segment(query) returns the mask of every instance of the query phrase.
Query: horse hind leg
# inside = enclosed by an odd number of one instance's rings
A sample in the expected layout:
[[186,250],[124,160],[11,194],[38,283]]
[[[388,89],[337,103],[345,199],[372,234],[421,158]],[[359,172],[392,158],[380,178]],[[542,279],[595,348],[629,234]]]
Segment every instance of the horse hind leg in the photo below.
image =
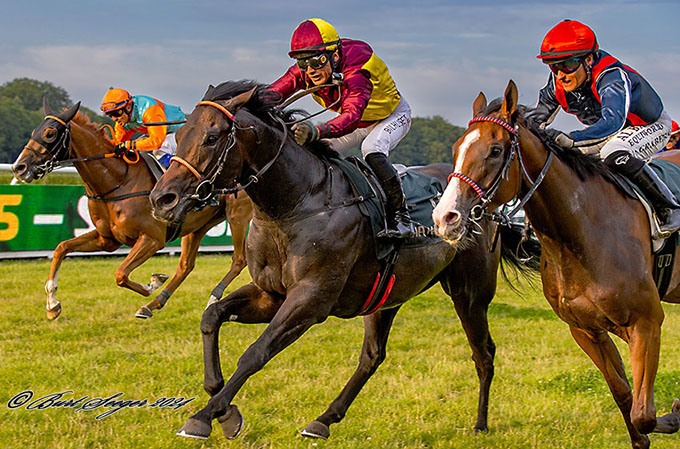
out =
[[325,412],[309,424],[301,431],[301,435],[306,437],[326,439],[330,436],[330,425],[342,421],[349,407],[368,380],[375,372],[386,357],[386,347],[390,329],[399,307],[395,308],[379,311],[364,318],[364,339],[358,366],[356,370],[341,392],[329,406]]

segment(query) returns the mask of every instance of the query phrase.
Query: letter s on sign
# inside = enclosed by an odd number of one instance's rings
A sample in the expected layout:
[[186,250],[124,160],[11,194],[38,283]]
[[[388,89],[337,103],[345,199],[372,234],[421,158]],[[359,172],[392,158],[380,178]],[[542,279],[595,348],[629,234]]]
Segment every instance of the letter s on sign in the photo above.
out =
[[[0,195],[0,241],[8,241],[13,239],[18,234],[19,228],[19,219],[15,214],[4,211],[4,206],[16,206],[20,204],[22,199],[22,195]],[[2,225],[7,224],[6,228]]]

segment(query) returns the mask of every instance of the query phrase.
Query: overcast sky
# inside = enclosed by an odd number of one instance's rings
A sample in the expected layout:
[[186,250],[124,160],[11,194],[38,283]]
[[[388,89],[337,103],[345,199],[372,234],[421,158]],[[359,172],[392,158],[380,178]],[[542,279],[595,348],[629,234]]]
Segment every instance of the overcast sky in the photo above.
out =
[[[21,76],[48,81],[66,89],[74,101],[81,100],[85,106],[97,110],[103,95],[109,86],[126,88],[133,94],[147,94],[191,112],[209,84],[246,78],[268,83],[281,76],[292,62],[287,56],[291,34],[298,23],[307,18],[321,17],[335,26],[340,36],[367,41],[388,65],[399,89],[412,106],[414,117],[439,115],[456,125],[465,126],[471,115],[471,104],[480,90],[490,99],[501,95],[510,78],[518,84],[522,104],[534,105],[538,91],[546,82],[548,70],[536,57],[545,32],[564,18],[580,20],[594,29],[601,47],[642,73],[660,94],[671,117],[680,118],[680,1],[572,1],[565,3],[550,1],[458,1],[408,0],[373,1],[337,0],[332,2],[300,0],[228,1],[211,0],[115,1],[104,2],[76,0],[66,2],[1,0],[0,33],[0,84]],[[556,123],[572,129],[576,122],[562,119]],[[300,105],[313,111],[311,101]]]

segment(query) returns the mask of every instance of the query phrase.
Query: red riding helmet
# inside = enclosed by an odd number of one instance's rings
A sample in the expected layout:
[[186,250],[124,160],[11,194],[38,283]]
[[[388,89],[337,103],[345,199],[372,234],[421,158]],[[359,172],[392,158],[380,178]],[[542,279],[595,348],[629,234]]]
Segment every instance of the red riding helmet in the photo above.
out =
[[299,24],[293,33],[291,40],[291,51],[288,53],[291,58],[297,58],[305,54],[309,55],[319,53],[326,51],[333,51],[339,47],[341,41],[337,32],[332,25],[321,19],[316,18],[306,20]]
[[542,59],[544,63],[548,64],[575,57],[584,57],[599,49],[595,34],[588,26],[574,20],[566,19],[555,26],[547,33],[541,44],[541,51],[537,58]]
[[672,119],[672,123],[671,136],[675,135],[679,133],[680,133],[680,127],[676,121]]

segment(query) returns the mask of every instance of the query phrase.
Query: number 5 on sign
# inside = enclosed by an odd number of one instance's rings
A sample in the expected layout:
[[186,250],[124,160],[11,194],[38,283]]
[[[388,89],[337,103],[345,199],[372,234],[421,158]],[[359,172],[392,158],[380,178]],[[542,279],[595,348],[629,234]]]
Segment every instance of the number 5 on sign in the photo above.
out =
[[0,195],[0,241],[8,241],[13,239],[18,234],[19,228],[19,218],[14,214],[4,210],[4,206],[16,206],[20,204],[22,199],[22,195]]

